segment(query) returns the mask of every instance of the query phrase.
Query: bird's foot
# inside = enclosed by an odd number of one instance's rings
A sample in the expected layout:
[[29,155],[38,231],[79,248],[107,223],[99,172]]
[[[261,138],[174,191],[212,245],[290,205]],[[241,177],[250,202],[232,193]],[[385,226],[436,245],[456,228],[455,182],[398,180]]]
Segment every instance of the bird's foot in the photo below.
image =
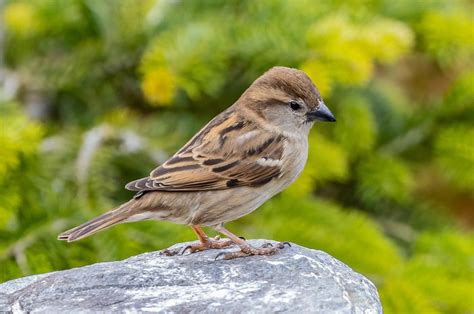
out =
[[234,245],[234,244],[231,240],[227,239],[222,239],[221,240],[219,236],[216,236],[216,237],[208,239],[206,241],[195,244],[189,245],[183,248],[181,254],[183,254],[187,252],[193,253],[210,249],[219,249]]
[[195,244],[188,245],[183,247],[165,249],[162,253],[167,256],[182,255],[186,253],[186,252],[193,253],[210,249],[219,249],[234,245],[232,241],[228,239],[222,239],[218,236],[213,238],[209,238],[202,242]]
[[287,242],[279,242],[275,246],[271,243],[267,243],[263,244],[260,248],[256,248],[249,245],[242,245],[240,251],[232,252],[222,252],[217,255],[215,259],[218,260],[218,259],[229,260],[237,258],[250,256],[253,255],[273,255],[275,254],[286,246],[291,247],[291,244]]

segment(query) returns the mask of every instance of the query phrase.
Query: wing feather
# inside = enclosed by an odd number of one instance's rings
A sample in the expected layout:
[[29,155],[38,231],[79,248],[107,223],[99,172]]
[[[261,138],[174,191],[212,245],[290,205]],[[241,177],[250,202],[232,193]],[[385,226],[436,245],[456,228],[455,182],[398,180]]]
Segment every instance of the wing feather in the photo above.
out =
[[152,171],[150,176],[130,182],[126,185],[127,189],[134,191],[198,191],[227,189],[242,186],[257,186],[265,184],[281,174],[281,160],[284,149],[285,137],[259,128],[253,122],[247,120],[240,116],[230,114],[233,112],[224,112],[213,120],[207,125],[181,149],[166,162]]

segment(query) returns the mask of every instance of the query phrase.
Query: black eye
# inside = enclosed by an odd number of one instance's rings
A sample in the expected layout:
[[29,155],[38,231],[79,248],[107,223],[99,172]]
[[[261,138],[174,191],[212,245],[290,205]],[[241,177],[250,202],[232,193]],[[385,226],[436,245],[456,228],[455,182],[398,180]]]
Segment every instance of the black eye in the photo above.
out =
[[300,108],[301,110],[301,106],[298,102],[294,101],[291,101],[289,104],[290,108],[295,111],[299,110]]

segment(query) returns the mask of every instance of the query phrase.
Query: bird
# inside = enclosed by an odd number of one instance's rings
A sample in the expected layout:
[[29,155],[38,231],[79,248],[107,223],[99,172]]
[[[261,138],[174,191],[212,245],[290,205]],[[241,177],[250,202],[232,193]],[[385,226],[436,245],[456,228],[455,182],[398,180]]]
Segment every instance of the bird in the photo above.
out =
[[[225,223],[238,219],[252,212],[265,202],[294,182],[303,170],[308,156],[308,137],[310,130],[316,121],[337,121],[324,102],[316,86],[306,73],[294,68],[276,66],[271,68],[255,80],[231,106],[219,114],[200,130],[180,149],[165,162],[150,172],[149,176],[129,182],[124,188],[137,192],[129,201],[98,217],[60,234],[57,239],[70,242],[79,240],[117,224],[147,220],[167,221],[190,226],[200,242],[182,248],[164,251],[171,256],[184,251],[192,253],[210,249],[219,249],[235,245],[241,250],[233,252],[224,252],[222,259],[231,259],[254,255],[272,255],[284,248],[284,243],[273,245],[268,243],[260,247],[251,246],[245,239],[234,234],[224,227]],[[227,238],[209,237],[201,227],[210,227]]]

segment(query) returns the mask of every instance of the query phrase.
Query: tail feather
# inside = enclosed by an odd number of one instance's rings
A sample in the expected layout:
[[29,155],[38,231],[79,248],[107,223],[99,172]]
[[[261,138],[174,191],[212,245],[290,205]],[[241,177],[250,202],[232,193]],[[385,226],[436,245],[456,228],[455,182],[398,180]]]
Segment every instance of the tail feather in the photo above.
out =
[[62,233],[58,236],[58,240],[64,240],[68,242],[76,241],[82,239],[114,225],[123,222],[130,217],[130,211],[129,202],[122,205],[118,208],[105,213],[102,215],[91,220],[76,227],[66,231]]

